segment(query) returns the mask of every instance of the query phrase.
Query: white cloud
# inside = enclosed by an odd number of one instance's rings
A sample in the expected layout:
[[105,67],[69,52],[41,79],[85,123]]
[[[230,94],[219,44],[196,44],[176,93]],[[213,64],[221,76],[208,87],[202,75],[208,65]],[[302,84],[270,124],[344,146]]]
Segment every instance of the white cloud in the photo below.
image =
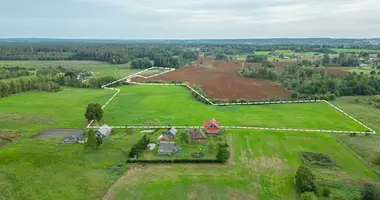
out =
[[40,0],[31,1],[27,0],[0,0],[4,1],[0,7],[0,25],[2,29],[0,37],[10,37],[14,36],[27,37],[87,37],[116,38],[244,38],[269,37],[380,37],[380,14],[380,0],[269,0],[265,1],[257,0],[134,0],[70,0],[62,1]]

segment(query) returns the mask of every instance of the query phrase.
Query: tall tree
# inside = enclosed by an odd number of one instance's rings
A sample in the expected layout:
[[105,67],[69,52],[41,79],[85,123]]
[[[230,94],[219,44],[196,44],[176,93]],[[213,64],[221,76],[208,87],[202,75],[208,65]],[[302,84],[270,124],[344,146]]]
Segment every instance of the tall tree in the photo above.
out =
[[323,65],[328,65],[330,62],[330,56],[328,54],[324,54],[323,61]]
[[85,114],[85,117],[88,121],[95,120],[99,122],[100,121],[103,119],[103,113],[102,106],[100,104],[96,103],[89,103],[87,107],[84,116]]
[[87,140],[84,146],[85,149],[92,150],[96,150],[98,148],[98,144],[97,139],[95,135],[93,130],[91,129],[90,129],[87,134]]

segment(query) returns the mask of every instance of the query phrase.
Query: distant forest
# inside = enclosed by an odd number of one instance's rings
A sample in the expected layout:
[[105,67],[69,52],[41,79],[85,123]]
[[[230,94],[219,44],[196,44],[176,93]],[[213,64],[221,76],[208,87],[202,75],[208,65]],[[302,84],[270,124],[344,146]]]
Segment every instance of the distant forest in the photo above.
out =
[[[118,64],[129,63],[136,59],[142,59],[146,58],[152,61],[154,66],[175,68],[189,63],[198,58],[200,51],[206,55],[224,55],[249,54],[255,51],[292,50],[295,52],[307,52],[336,53],[329,48],[350,48],[355,49],[362,48],[375,50],[380,49],[380,39],[369,40],[351,39],[317,39],[273,39],[231,40],[127,40],[66,40],[44,39],[4,39],[0,40],[0,60],[90,60],[106,62],[113,64]],[[134,67],[136,68],[144,68],[150,66],[144,60],[134,61],[142,64]]]

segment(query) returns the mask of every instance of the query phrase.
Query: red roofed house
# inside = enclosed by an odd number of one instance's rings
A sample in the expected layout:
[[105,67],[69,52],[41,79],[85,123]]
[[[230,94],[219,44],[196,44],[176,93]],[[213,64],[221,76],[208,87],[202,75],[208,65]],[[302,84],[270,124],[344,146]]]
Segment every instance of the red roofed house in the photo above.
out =
[[207,121],[204,122],[203,125],[206,130],[207,134],[211,136],[214,136],[218,134],[219,132],[219,122],[217,122],[213,117],[211,120]]

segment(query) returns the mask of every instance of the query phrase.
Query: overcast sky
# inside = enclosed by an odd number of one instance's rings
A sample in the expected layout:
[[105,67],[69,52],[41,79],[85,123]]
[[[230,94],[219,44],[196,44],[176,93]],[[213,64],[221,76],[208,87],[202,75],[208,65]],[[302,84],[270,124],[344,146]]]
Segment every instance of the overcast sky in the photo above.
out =
[[380,0],[0,0],[0,37],[38,37],[61,38],[143,39],[164,38],[260,38],[281,37],[380,37]]

